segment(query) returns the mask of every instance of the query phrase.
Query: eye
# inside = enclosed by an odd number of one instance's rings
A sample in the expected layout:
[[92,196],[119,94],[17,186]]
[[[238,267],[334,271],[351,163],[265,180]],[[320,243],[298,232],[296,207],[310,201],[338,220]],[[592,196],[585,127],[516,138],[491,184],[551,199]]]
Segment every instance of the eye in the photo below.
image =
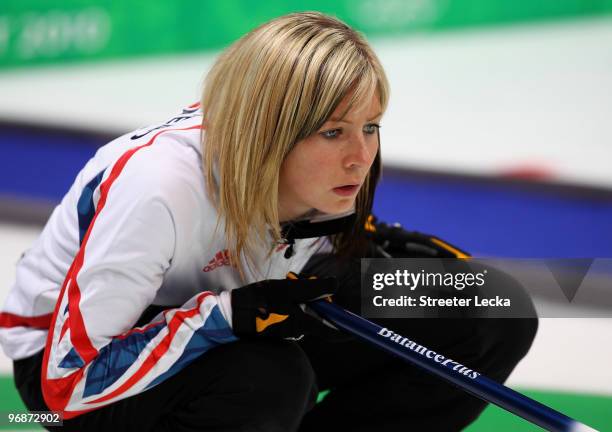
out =
[[364,126],[363,131],[367,134],[371,135],[376,133],[379,128],[382,127],[378,124],[372,123]]
[[332,129],[330,130],[329,130],[321,132],[320,133],[324,138],[328,139],[332,139],[336,138],[341,134],[342,130],[340,129]]

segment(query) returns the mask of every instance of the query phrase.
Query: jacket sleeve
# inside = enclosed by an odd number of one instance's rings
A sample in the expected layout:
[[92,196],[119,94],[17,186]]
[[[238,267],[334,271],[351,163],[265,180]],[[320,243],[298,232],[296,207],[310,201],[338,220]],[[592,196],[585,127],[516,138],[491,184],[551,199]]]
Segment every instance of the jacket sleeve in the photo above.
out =
[[231,317],[224,314],[222,304],[228,301],[204,289],[180,307],[166,310],[147,325],[133,329],[140,315],[153,300],[173,257],[175,242],[176,204],[186,187],[180,176],[168,171],[163,152],[147,144],[128,151],[101,176],[101,184],[91,193],[96,209],[83,232],[80,247],[66,276],[54,311],[44,352],[41,383],[44,398],[50,409],[63,412],[67,419],[144,391],[169,378],[212,347],[236,340],[230,328]]

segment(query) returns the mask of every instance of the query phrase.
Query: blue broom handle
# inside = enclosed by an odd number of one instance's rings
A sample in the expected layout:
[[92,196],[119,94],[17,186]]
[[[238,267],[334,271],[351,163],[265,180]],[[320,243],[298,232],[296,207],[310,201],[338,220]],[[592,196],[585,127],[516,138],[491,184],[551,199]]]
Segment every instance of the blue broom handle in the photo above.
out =
[[[392,331],[369,321],[328,301],[321,299],[308,304],[315,312],[338,328],[363,339],[441,378],[454,384],[465,391],[488,402],[492,403],[549,431],[562,432],[596,431],[596,430],[573,419],[516,391],[496,382],[441,355],[418,344],[419,350],[413,350],[406,346],[408,342],[414,342]],[[435,358],[443,358],[447,360],[444,364]],[[457,366],[447,366],[453,363]]]

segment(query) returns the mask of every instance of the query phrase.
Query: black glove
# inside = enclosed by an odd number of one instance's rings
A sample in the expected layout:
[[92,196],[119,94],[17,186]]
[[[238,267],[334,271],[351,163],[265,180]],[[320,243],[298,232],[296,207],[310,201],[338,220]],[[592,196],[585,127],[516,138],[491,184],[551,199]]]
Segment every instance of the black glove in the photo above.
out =
[[256,282],[231,291],[232,318],[233,333],[240,337],[263,336],[285,338],[298,338],[305,334],[317,333],[324,324],[312,312],[307,310],[303,303],[331,296],[337,291],[338,284],[335,278],[329,277],[319,279],[315,278],[299,277],[293,273],[289,273],[287,279],[281,280],[267,280]]
[[376,218],[371,215],[368,219],[365,227],[372,242],[367,258],[419,258],[423,257],[446,258],[466,258],[470,256],[468,253],[434,236],[414,231],[408,231],[404,229],[398,224],[389,225],[383,222],[378,222]]

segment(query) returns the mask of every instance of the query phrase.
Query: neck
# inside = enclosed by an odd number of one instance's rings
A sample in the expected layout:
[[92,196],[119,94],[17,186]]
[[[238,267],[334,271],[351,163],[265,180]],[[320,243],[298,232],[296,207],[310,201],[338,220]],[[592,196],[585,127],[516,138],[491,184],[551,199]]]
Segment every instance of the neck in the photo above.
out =
[[313,215],[317,213],[319,210],[312,208],[304,212],[288,212],[283,210],[279,208],[279,218],[280,224],[286,223],[292,221],[303,219]]

